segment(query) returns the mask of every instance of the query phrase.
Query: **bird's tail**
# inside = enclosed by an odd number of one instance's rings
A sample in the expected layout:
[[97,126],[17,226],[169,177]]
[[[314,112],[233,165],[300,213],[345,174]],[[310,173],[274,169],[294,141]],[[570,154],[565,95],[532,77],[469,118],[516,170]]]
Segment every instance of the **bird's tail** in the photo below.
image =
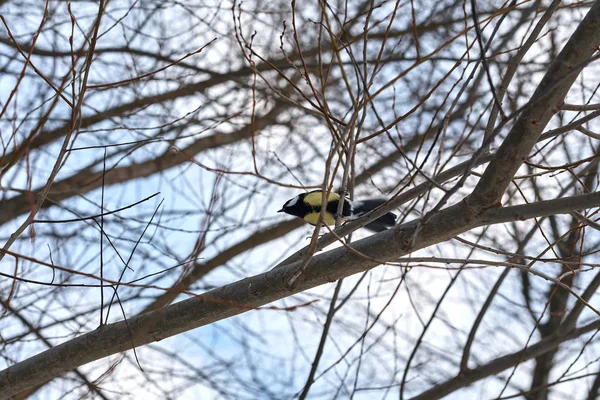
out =
[[[355,217],[359,217],[375,209],[383,204],[388,200],[385,199],[376,198],[374,199],[368,199],[353,202],[353,213]],[[397,218],[396,214],[389,212],[368,224],[364,227],[374,232],[380,232],[394,226]]]

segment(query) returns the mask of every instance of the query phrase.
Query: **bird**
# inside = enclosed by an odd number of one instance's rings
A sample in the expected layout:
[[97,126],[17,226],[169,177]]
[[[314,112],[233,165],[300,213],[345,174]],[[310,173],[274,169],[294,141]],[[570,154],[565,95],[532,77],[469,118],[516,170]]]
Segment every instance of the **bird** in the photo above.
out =
[[[282,212],[302,219],[312,225],[316,225],[319,218],[322,206],[322,190],[315,190],[307,193],[302,193],[288,200],[278,212]],[[348,198],[344,198],[342,213],[339,219],[346,220],[355,219],[360,217],[375,209],[385,203],[386,199],[376,198],[352,201]],[[329,225],[335,225],[340,196],[337,192],[329,192],[327,200],[326,209],[323,222]],[[394,226],[397,216],[393,213],[389,212],[364,226],[369,230],[373,232],[380,232]]]

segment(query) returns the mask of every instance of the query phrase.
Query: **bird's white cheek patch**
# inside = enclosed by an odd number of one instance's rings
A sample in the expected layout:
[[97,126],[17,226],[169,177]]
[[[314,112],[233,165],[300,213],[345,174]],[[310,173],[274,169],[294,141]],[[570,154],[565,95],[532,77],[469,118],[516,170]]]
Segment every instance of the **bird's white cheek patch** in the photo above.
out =
[[295,197],[289,200],[285,203],[284,207],[293,207],[298,202],[299,198],[298,196]]

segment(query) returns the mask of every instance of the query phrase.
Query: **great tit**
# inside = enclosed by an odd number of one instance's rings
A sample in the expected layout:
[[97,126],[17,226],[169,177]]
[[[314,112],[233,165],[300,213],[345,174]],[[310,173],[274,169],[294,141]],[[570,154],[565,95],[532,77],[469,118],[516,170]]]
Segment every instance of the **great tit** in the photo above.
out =
[[[283,212],[303,219],[311,225],[316,225],[322,208],[322,190],[316,190],[307,193],[303,193],[287,201],[279,212]],[[385,203],[386,199],[368,199],[360,201],[355,201],[345,198],[343,204],[341,219],[345,220],[357,218],[371,211]],[[340,196],[337,192],[329,192],[324,218],[324,222],[328,225],[335,225]],[[390,227],[394,226],[396,218],[394,213],[388,212],[388,213],[369,223],[364,227],[374,232],[380,232]]]

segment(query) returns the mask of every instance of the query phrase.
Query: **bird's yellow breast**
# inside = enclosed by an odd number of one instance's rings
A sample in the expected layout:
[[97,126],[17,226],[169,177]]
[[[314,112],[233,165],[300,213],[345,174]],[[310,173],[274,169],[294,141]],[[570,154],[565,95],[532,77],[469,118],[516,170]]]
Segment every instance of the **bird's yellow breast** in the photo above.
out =
[[[304,198],[304,202],[312,206],[321,206],[322,192],[322,191],[318,190],[320,191],[316,191],[308,193]],[[332,192],[330,192],[328,196],[328,201],[332,201],[337,200],[340,198],[339,194]]]
[[[319,218],[320,212],[313,212],[305,215],[303,219],[308,223],[312,225],[316,225]],[[332,214],[326,211],[324,217],[324,222],[328,225],[335,225],[335,220]],[[319,192],[319,196],[321,195]]]

